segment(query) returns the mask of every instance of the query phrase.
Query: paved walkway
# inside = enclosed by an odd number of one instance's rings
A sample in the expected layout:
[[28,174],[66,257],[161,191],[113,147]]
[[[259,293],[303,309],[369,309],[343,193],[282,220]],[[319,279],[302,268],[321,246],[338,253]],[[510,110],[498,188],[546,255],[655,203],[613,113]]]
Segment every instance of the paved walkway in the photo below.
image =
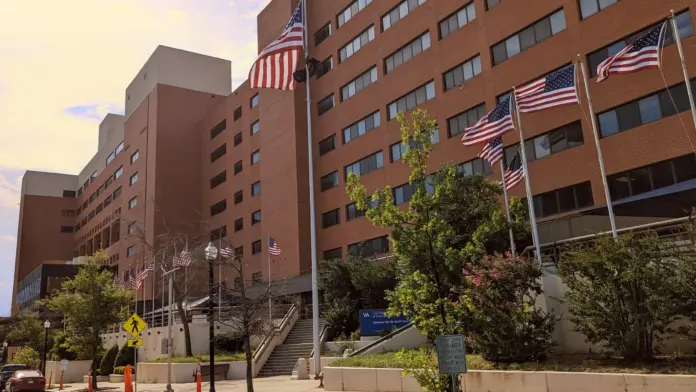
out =
[[[280,377],[258,378],[254,378],[254,392],[308,392],[323,391],[323,388],[318,388],[319,380],[290,380],[288,376],[278,376]],[[227,381],[216,381],[215,386],[216,391],[223,392],[246,392],[246,380],[229,380]],[[137,389],[138,392],[164,392],[166,384],[138,384]],[[100,390],[119,392],[125,390],[123,383],[114,384],[112,383],[98,383]],[[186,383],[184,384],[173,384],[172,387],[175,392],[196,392],[196,383]],[[88,384],[80,383],[73,383],[75,384],[66,385],[63,392],[75,392],[86,391]],[[208,391],[209,387],[209,383],[205,382],[202,385],[202,391]],[[53,385],[54,389],[49,389],[46,391],[55,392],[59,391],[57,386]]]

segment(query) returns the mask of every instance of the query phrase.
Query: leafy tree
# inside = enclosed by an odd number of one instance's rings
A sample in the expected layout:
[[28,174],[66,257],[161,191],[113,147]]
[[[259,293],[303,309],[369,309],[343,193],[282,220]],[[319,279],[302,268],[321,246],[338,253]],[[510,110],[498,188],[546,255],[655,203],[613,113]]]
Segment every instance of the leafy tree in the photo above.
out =
[[404,373],[412,376],[419,384],[423,388],[424,392],[447,392],[452,391],[449,376],[440,374],[439,370],[439,366],[436,354],[432,347],[416,351],[404,349],[396,353],[397,359],[405,364],[405,368]]
[[119,351],[118,345],[114,344],[105,354],[102,359],[100,365],[99,371],[100,375],[104,376],[108,376],[112,374],[114,370],[114,366],[116,357]]
[[615,352],[629,360],[651,360],[666,334],[677,333],[693,340],[693,324],[685,324],[680,328],[673,328],[674,323],[696,320],[696,292],[693,287],[696,277],[696,256],[691,248],[670,240],[660,239],[654,231],[632,235],[623,235],[616,241],[609,237],[601,237],[592,243],[571,246],[561,253],[558,265],[558,274],[569,289],[564,296],[575,329],[586,336],[588,341]]
[[41,359],[39,354],[36,350],[28,346],[26,346],[19,349],[14,355],[10,363],[15,364],[23,364],[28,366],[32,369],[38,369],[41,364]]
[[67,340],[67,333],[62,330],[54,330],[51,335],[53,340],[53,344],[48,354],[51,359],[55,361],[59,361],[63,359],[72,360],[77,360],[78,358],[77,353],[70,351]]
[[61,289],[45,302],[49,309],[64,314],[66,318],[67,344],[70,350],[77,353],[88,353],[93,362],[92,370],[93,386],[97,389],[97,357],[100,353],[102,341],[100,335],[110,326],[124,320],[127,315],[126,309],[132,301],[132,293],[119,287],[115,282],[111,273],[99,267],[107,262],[108,254],[103,251],[99,251],[93,255],[85,258],[85,264],[81,266],[75,277],[64,282]]
[[37,351],[43,350],[44,338],[45,330],[42,321],[39,320],[37,313],[28,311],[26,311],[19,314],[12,328],[9,332],[6,337],[9,342],[15,345],[20,345],[26,347],[30,347]]

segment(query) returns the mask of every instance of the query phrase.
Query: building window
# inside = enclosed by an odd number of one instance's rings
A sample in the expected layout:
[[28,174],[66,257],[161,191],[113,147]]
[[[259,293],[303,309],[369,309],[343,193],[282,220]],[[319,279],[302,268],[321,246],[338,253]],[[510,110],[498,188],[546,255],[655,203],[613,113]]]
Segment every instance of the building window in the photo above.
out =
[[611,197],[613,201],[619,200],[669,186],[696,178],[696,160],[694,154],[690,154],[653,164],[621,173],[612,175],[607,177]]
[[216,215],[225,211],[227,207],[227,204],[226,199],[223,200],[216,203],[210,207],[210,215],[211,217]]
[[618,2],[618,0],[579,0],[581,15],[582,19],[585,19],[595,14],[609,6],[614,4]]
[[251,133],[252,135],[258,133],[260,129],[260,123],[258,120],[251,125]]
[[251,155],[251,164],[253,165],[259,162],[260,160],[260,150],[255,150]]
[[218,186],[225,182],[226,182],[226,170],[225,170],[211,178],[210,183],[210,189],[213,189]]
[[136,233],[137,227],[136,222],[129,224],[127,228],[127,232],[129,235],[134,234]]
[[475,7],[474,3],[472,1],[444,20],[439,25],[440,38],[442,39],[448,36],[472,21],[476,18]]
[[134,208],[137,206],[137,197],[133,197],[133,198],[129,200],[129,209],[133,209]]
[[356,257],[368,257],[388,253],[389,251],[389,243],[388,236],[383,236],[371,239],[361,242],[348,245],[348,253]]
[[60,226],[60,232],[63,233],[73,233],[74,231],[74,227],[72,226]]
[[491,9],[502,2],[504,0],[486,0],[485,2],[486,6],[486,10],[490,10]]
[[114,178],[117,179],[123,174],[123,167],[121,166],[116,170],[114,174]]
[[333,60],[332,56],[330,56],[321,62],[316,74],[317,79],[321,78],[322,76],[326,74],[333,69]]
[[214,241],[219,240],[227,236],[227,230],[226,225],[224,225],[210,232],[210,241]]
[[319,155],[322,156],[335,149],[335,133],[319,142]]
[[467,110],[452,117],[447,120],[448,124],[448,137],[451,138],[463,133],[467,128],[472,126],[477,123],[480,119],[486,115],[486,104],[482,104]]
[[234,137],[234,145],[235,147],[242,143],[242,132],[238,132]]
[[234,253],[236,257],[242,257],[244,253],[243,252],[243,246],[238,247],[234,248]]
[[395,204],[398,205],[409,202],[414,194],[417,190],[417,185],[411,184],[404,184],[404,185],[392,188],[392,191]]
[[374,40],[375,36],[374,29],[374,25],[371,25],[339,50],[339,63],[343,62],[349,58],[370,42]]
[[129,180],[129,185],[134,185],[138,180],[138,174],[137,172],[131,176]]
[[[597,76],[597,69],[598,65],[609,57],[614,55],[624,49],[627,45],[631,44],[643,36],[658,25],[664,22],[662,19],[660,22],[633,34],[628,37],[613,43],[588,55],[588,64],[591,77]],[[694,30],[690,14],[688,10],[680,13],[675,16],[677,23],[679,34],[682,40],[694,34]],[[667,26],[664,42],[664,48],[674,43],[673,32],[671,26]]]
[[342,258],[342,248],[338,247],[340,248],[336,248],[329,250],[323,252],[323,260],[327,260],[340,259]]
[[426,32],[401,48],[389,56],[384,60],[385,74],[390,72],[397,68],[422,52],[430,48],[431,44],[430,35],[429,31]]
[[325,191],[334,187],[338,186],[338,171],[334,171],[334,172],[328,174],[322,177],[320,181],[321,185],[321,191]]
[[234,223],[234,231],[237,232],[243,230],[243,218],[238,218],[240,219],[236,219]]
[[121,153],[124,149],[124,143],[123,141],[116,147],[115,152],[116,156],[117,155]]
[[353,203],[346,205],[346,221],[351,221],[360,217],[366,216],[365,215],[365,211],[357,208],[356,203]]
[[[418,146],[412,141],[406,144],[400,141],[400,142],[395,143],[390,146],[390,154],[391,162],[395,162],[401,160],[403,156],[407,151],[409,146],[412,148],[417,148]],[[439,143],[439,133],[438,129],[434,129],[431,135],[431,140],[433,146]]]
[[109,154],[106,159],[106,165],[110,164],[115,158],[115,151]]
[[534,203],[534,207],[537,218],[547,217],[553,215],[567,212],[589,207],[594,205],[591,186],[590,182],[587,182],[575,185],[533,196]]
[[223,120],[210,130],[210,139],[213,139],[226,129],[226,120],[227,119]]
[[480,74],[481,72],[481,60],[479,55],[457,66],[443,74],[445,89],[447,91],[453,88],[461,86],[467,81]]
[[318,115],[322,115],[330,110],[334,107],[334,96],[332,93],[331,95],[323,99],[318,102]]
[[329,37],[331,36],[331,23],[329,22],[324,26],[317,31],[314,35],[315,42],[315,46],[319,45],[321,43]]
[[[670,87],[669,91],[666,89],[640,99],[625,103],[618,107],[602,113],[598,115],[601,136],[605,137],[650,123],[669,116],[689,110],[690,108],[689,100],[685,84],[682,83],[675,86]],[[696,79],[692,79],[691,84],[692,88],[696,88]],[[674,100],[674,105],[672,102],[672,97]]]
[[259,96],[260,95],[256,94],[250,99],[250,108],[254,108],[254,107],[258,106],[259,100]]
[[130,163],[132,164],[136,162],[139,158],[139,150],[133,153],[130,158]]
[[527,49],[565,30],[566,26],[564,11],[561,9],[553,14],[544,18],[492,47],[493,59],[493,64],[497,65]]
[[251,185],[251,197],[259,195],[261,191],[261,185],[260,181],[256,182]]
[[212,152],[210,155],[211,164],[217,160],[226,154],[226,144],[227,143],[223,144]]
[[[551,155],[559,153],[571,148],[583,145],[584,141],[582,131],[581,121],[577,121],[561,127],[539,136],[529,139],[525,141],[525,150],[528,163],[529,162]],[[516,143],[505,148],[506,165],[514,157],[520,145]]]
[[115,200],[121,195],[122,191],[122,187],[118,187],[113,193],[113,199]]
[[347,7],[337,15],[337,20],[339,28],[348,21],[360,11],[361,11],[368,5],[373,1],[371,0],[355,0]]
[[64,217],[72,217],[76,216],[76,214],[75,210],[61,210],[61,216]]
[[425,2],[427,0],[404,0],[382,17],[382,29],[384,32],[400,20],[406,17],[410,13]]
[[67,198],[74,198],[77,196],[77,192],[72,190],[63,190],[62,197]]
[[237,108],[236,108],[233,114],[233,120],[236,121],[242,117],[242,107],[240,106]]
[[261,222],[261,210],[257,210],[251,214],[251,218],[252,226]]
[[435,98],[435,88],[434,81],[431,81],[417,88],[396,100],[388,105],[389,120],[394,120],[399,112],[406,112],[425,102]]
[[131,257],[134,256],[135,252],[135,247],[133,246],[131,246],[127,248],[127,257]]
[[261,253],[262,249],[262,242],[261,240],[257,240],[252,243],[252,254],[256,254]]
[[243,163],[240,159],[240,161],[236,162],[234,166],[234,174],[236,175],[243,171]]
[[465,162],[457,165],[456,169],[460,173],[467,177],[473,176],[477,174],[481,174],[485,176],[493,174],[492,168],[489,162],[481,158],[477,158],[470,161]]
[[377,67],[372,67],[371,69],[365,72],[341,88],[341,100],[344,101],[358,93],[362,89],[367,87],[377,81]]
[[243,191],[240,190],[234,194],[234,204],[236,205],[242,202],[243,200]]
[[381,125],[380,115],[379,111],[373,113],[353,124],[343,130],[343,142],[344,144],[349,142]]
[[340,208],[339,210],[338,208],[322,214],[322,227],[324,228],[328,228],[332,226],[338,225],[340,222]]
[[354,173],[358,175],[363,175],[371,172],[379,168],[383,167],[383,159],[382,152],[380,151],[376,153],[366,157],[344,168],[345,179],[347,180],[349,173]]

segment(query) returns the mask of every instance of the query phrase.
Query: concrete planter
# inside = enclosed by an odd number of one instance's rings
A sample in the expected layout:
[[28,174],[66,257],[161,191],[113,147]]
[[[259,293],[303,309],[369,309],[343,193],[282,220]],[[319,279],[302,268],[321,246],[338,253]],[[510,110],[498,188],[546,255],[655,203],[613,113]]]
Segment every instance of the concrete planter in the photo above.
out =
[[[615,374],[606,373],[541,372],[490,371],[471,371],[462,378],[462,390],[469,392],[502,392],[509,391],[532,392],[579,392],[584,391],[621,392],[648,392],[657,391],[684,392],[696,390],[696,375]],[[344,368],[327,367],[323,369],[325,391],[382,392],[422,392],[423,390],[412,377],[402,375],[402,369]]]
[[[97,383],[102,382],[109,382],[110,380],[110,376],[97,376]],[[84,383],[88,383],[91,377],[92,376],[86,375],[84,376],[83,377],[83,381]]]
[[124,375],[115,374],[111,374],[109,377],[109,382],[112,383],[120,383],[124,382]]
[[[165,384],[167,381],[167,363],[138,363],[138,382],[149,384]],[[191,383],[195,381],[194,376],[196,367],[196,363],[172,363],[172,383]],[[227,376],[228,380],[244,379],[246,375],[246,362],[242,361],[237,361],[233,362],[228,362],[216,363],[216,365],[229,364]],[[209,364],[205,362],[200,365],[205,366]]]

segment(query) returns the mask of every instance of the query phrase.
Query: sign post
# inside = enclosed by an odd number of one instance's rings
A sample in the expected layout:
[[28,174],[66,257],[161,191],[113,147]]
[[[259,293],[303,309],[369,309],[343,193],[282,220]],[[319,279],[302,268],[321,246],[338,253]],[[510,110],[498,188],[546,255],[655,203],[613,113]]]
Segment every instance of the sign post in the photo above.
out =
[[62,359],[60,362],[60,368],[61,372],[60,381],[60,385],[59,390],[63,390],[64,386],[64,372],[68,369],[68,365],[69,361],[66,359]]
[[436,347],[438,358],[438,365],[440,374],[452,375],[452,392],[459,392],[458,379],[458,375],[467,373],[465,340],[463,335],[442,335],[436,337]]
[[135,313],[127,319],[122,325],[122,328],[134,338],[128,340],[128,347],[134,347],[134,367],[135,371],[134,382],[134,388],[135,392],[137,392],[137,377],[138,373],[137,368],[137,356],[138,348],[136,347],[142,346],[142,339],[139,338],[140,334],[146,329],[147,329],[148,325],[137,313]]

